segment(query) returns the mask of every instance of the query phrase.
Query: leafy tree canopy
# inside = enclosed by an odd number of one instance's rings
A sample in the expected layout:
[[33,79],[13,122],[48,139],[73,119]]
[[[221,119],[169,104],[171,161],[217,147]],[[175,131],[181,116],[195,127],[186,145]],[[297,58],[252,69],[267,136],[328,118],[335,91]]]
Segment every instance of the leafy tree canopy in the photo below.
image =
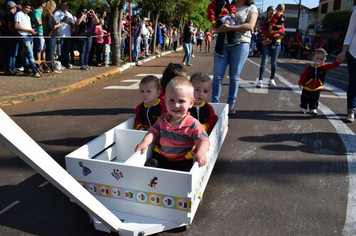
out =
[[350,18],[351,16],[351,12],[347,11],[334,11],[336,12],[331,12],[327,13],[322,21],[323,29],[326,30],[338,31],[342,34],[344,34],[347,30],[349,23]]

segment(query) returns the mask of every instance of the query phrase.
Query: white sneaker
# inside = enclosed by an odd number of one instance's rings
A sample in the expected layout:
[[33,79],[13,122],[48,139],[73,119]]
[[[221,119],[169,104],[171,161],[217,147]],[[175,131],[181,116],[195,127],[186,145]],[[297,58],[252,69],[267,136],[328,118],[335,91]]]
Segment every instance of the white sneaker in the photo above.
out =
[[196,51],[199,52],[199,50]]
[[302,114],[306,114],[306,109],[304,108],[302,108],[301,111]]
[[192,56],[193,59],[195,57],[193,53]]
[[259,80],[256,86],[258,88],[262,88],[263,86],[262,82],[263,84],[263,80]]
[[274,79],[270,79],[269,85],[272,86],[276,86],[275,80]]
[[310,109],[310,114],[313,115],[317,115],[317,110],[316,109],[312,109],[311,111]]

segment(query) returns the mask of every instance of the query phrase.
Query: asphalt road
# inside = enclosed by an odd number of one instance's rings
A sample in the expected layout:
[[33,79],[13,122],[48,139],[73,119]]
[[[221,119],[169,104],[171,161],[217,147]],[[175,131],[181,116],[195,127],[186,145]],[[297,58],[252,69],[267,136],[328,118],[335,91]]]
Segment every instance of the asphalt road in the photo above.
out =
[[[346,109],[347,66],[343,64],[337,69],[327,74],[327,85],[321,96],[318,116],[299,114],[300,89],[296,86],[300,75],[306,66],[305,62],[281,58],[277,70],[276,87],[267,87],[269,71],[265,73],[265,85],[263,89],[256,89],[260,58],[254,57],[248,59],[241,74],[241,83],[235,106],[237,113],[229,119],[229,130],[205,192],[202,204],[199,208],[192,225],[185,231],[179,229],[158,234],[162,236],[171,235],[356,235],[355,218],[355,173],[356,141],[355,136],[356,124],[344,124]],[[172,53],[121,73],[102,81],[65,94],[31,103],[22,104],[3,108],[3,110],[61,165],[65,168],[64,156],[132,116],[136,106],[140,102],[136,82],[140,80],[144,74],[161,74],[169,62],[181,62],[184,53]],[[0,235],[109,235],[94,229],[86,212],[79,207],[32,169],[2,144],[0,145]],[[199,52],[191,62],[195,67],[187,67],[188,75],[201,71],[213,75],[213,55]],[[223,84],[221,102],[227,102],[228,77]]]

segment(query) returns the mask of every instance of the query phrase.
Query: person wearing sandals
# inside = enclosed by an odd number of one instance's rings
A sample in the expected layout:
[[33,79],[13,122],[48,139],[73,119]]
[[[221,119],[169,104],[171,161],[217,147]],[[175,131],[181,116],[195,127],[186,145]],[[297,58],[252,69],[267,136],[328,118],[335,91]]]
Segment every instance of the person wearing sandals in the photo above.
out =
[[354,10],[350,18],[348,29],[347,33],[344,40],[342,52],[337,56],[339,60],[344,60],[346,54],[347,59],[348,71],[349,80],[347,92],[347,115],[346,122],[351,123],[355,122],[356,99],[356,11]]

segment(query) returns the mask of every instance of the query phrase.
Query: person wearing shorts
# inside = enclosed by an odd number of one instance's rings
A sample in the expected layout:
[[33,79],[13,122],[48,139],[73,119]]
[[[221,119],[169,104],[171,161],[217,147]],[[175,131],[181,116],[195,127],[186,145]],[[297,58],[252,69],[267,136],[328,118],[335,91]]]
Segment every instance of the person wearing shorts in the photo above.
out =
[[34,10],[33,15],[33,21],[35,26],[35,30],[36,28],[38,32],[37,37],[34,37],[34,52],[35,50],[34,56],[36,60],[44,60],[44,62],[46,58],[45,55],[46,55],[45,48],[46,50],[45,40],[43,36],[42,16],[42,13],[45,6],[46,2],[45,0],[41,0],[37,9]]

